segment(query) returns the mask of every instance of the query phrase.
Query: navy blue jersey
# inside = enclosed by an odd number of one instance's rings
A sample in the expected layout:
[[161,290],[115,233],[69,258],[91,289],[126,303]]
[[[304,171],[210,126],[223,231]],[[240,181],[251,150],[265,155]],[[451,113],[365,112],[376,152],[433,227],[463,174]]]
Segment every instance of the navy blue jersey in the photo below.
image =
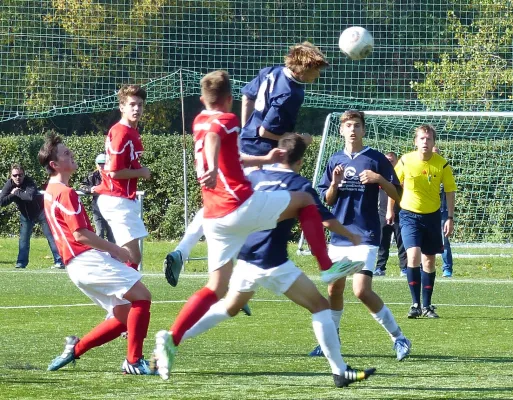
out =
[[[295,223],[296,219],[289,219],[280,222],[275,229],[252,233],[247,239],[239,254],[238,258],[248,262],[264,269],[268,269],[276,267],[288,261],[287,245],[291,235],[291,230]],[[273,167],[263,170],[257,170],[250,173],[248,177],[255,191],[273,191],[282,190],[304,192],[308,192],[314,197],[323,220],[327,220],[336,218],[322,203],[316,191],[314,190],[310,181],[289,169]]]
[[[393,167],[387,158],[382,153],[366,146],[361,152],[354,155],[350,155],[344,151],[337,152],[330,158],[324,174],[318,187],[321,197],[325,200],[325,194],[329,187],[332,179],[332,173],[336,166],[340,165],[344,166],[344,176],[338,190],[338,196],[335,204],[332,209],[333,213],[340,223],[353,233],[359,234],[362,238],[362,244],[379,246],[381,233],[378,209],[379,184],[361,184],[359,174],[365,170],[370,170],[379,174],[385,179],[395,185],[400,185]],[[331,233],[331,244],[341,246],[349,246],[353,244],[346,237]]]
[[299,111],[304,99],[304,85],[293,77],[290,70],[282,66],[275,66],[262,69],[256,77],[241,90],[242,94],[255,102],[254,110],[242,130],[240,136],[240,151],[245,154],[259,156],[268,154],[270,150],[277,147],[277,141],[260,137],[259,132],[260,126],[277,135],[293,132]]

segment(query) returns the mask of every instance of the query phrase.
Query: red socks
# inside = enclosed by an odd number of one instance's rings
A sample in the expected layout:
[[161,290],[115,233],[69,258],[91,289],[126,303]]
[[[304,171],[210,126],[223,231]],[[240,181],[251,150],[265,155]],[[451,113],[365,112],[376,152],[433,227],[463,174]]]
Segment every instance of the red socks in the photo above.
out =
[[204,287],[191,296],[181,310],[170,330],[173,334],[173,342],[177,347],[181,341],[184,334],[188,330],[197,322],[201,319],[201,318],[210,308],[214,304],[218,301],[217,293],[206,287]]
[[118,337],[127,330],[128,327],[115,318],[110,318],[99,324],[83,337],[75,346],[75,357],[77,358],[92,348],[100,346]]
[[128,335],[127,342],[127,359],[129,363],[135,363],[138,359],[142,357],[143,343],[147,335],[150,318],[150,313],[151,301],[145,300],[133,301],[127,320],[127,331]]
[[311,249],[312,254],[315,256],[319,264],[321,270],[326,270],[330,268],[333,263],[332,262],[328,255],[324,230],[322,223],[322,219],[316,205],[313,204],[301,209],[298,214],[298,218],[306,239]]
[[132,263],[128,261],[128,262],[125,263],[127,266],[136,270],[138,270],[138,264],[134,263]]

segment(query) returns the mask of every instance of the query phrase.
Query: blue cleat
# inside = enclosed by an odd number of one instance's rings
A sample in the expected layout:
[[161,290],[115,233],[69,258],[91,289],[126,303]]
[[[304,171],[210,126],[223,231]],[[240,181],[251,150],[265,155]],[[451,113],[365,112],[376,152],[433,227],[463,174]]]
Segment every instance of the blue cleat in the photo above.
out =
[[324,354],[320,346],[321,345],[317,345],[308,355],[308,356],[313,357],[324,357]]
[[47,371],[55,371],[59,369],[72,362],[75,363],[75,360],[79,357],[75,357],[75,353],[74,349],[76,344],[81,340],[75,336],[70,336],[65,338],[65,347],[63,353],[59,356],[54,359],[48,366]]
[[321,280],[325,283],[329,284],[334,282],[339,279],[355,273],[361,271],[365,265],[365,262],[361,261],[352,261],[345,257],[341,260],[333,263],[333,265],[327,270],[321,272]]
[[401,361],[409,355],[411,350],[411,341],[406,338],[401,338],[403,339],[397,339],[394,344],[393,348],[396,353],[397,359],[399,361]]
[[129,363],[127,359],[125,359],[122,365],[122,370],[124,374],[143,375],[153,375],[157,374],[157,370],[150,367],[150,362],[144,359],[145,358],[141,358],[135,363]]
[[183,256],[180,250],[176,250],[169,253],[166,257],[163,263],[163,271],[165,275],[167,281],[171,286],[176,287],[178,282],[178,279],[183,267]]
[[252,314],[251,310],[248,304],[246,303],[241,309],[242,312],[247,316],[251,316]]
[[165,330],[160,330],[156,335],[156,346],[154,352],[154,357],[155,355],[157,369],[159,374],[163,380],[169,380],[169,373],[172,367],[177,350],[177,348],[173,342],[172,332]]
[[443,270],[443,277],[450,278],[452,277],[452,271],[448,270]]

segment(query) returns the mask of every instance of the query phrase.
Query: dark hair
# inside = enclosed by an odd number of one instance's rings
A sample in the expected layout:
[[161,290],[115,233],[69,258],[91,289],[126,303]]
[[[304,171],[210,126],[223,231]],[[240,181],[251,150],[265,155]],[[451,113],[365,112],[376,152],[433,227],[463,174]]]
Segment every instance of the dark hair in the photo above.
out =
[[49,165],[51,161],[57,161],[57,151],[58,145],[62,143],[62,138],[52,131],[46,135],[45,141],[43,145],[40,149],[38,153],[38,160],[41,166],[44,167],[48,174],[52,175],[56,171]]
[[341,123],[343,123],[351,119],[360,119],[364,128],[365,128],[365,119],[364,112],[356,110],[346,110],[342,115],[340,119]]
[[11,172],[16,169],[17,170],[24,172],[25,172],[24,168],[18,163],[14,163],[16,164],[12,164],[11,168]]
[[230,79],[228,72],[221,70],[217,70],[207,74],[200,80],[201,92],[204,102],[210,105],[216,105],[220,104],[232,95]]
[[120,104],[125,104],[126,101],[129,96],[133,96],[141,98],[144,101],[146,101],[147,95],[147,93],[145,89],[139,85],[123,85],[119,90],[117,95]]
[[279,140],[278,144],[278,148],[281,149],[286,150],[284,157],[283,162],[289,165],[294,164],[303,158],[306,150],[307,146],[301,134],[295,133],[290,133],[285,135]]
[[430,134],[432,135],[433,139],[433,141],[436,141],[436,130],[433,125],[428,124],[424,124],[419,126],[415,129],[415,134],[414,138],[416,139],[419,132],[422,131],[425,133]]

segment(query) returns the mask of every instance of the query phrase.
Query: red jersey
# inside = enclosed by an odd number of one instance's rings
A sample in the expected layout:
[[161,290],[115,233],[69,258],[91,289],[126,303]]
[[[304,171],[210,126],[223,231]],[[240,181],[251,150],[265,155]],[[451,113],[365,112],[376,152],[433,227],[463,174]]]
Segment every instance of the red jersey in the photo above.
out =
[[219,153],[217,183],[215,189],[202,188],[202,194],[205,218],[217,218],[225,216],[239,207],[252,195],[253,191],[250,183],[245,177],[239,154],[238,143],[238,134],[240,130],[238,118],[234,114],[215,111],[203,111],[194,119],[193,130],[195,145],[195,157],[197,176],[201,177],[209,168],[204,153],[204,137],[209,131],[219,135],[221,142]]
[[46,217],[56,243],[59,253],[65,264],[68,264],[73,258],[82,253],[92,249],[91,247],[80,243],[75,240],[73,233],[80,229],[87,229],[94,233],[90,221],[77,193],[71,188],[62,183],[49,183],[44,194],[44,206]]
[[136,198],[137,182],[137,178],[125,179],[115,179],[111,178],[108,172],[126,169],[141,169],[139,159],[143,152],[143,148],[141,138],[137,129],[125,125],[121,123],[116,123],[109,131],[105,144],[106,163],[103,171],[101,171],[102,179],[102,183],[95,189],[99,194],[103,194],[131,199]]

